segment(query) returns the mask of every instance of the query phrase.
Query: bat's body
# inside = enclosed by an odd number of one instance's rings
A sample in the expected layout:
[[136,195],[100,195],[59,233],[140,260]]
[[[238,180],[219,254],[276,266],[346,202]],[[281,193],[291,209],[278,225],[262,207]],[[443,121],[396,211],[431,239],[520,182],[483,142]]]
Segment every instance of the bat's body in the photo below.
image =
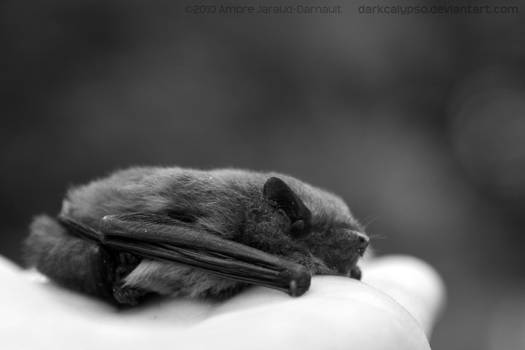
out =
[[[68,287],[126,304],[134,304],[147,293],[218,297],[230,295],[251,283],[266,285],[280,289],[290,286],[291,294],[302,294],[308,289],[309,281],[305,276],[316,274],[337,274],[360,278],[360,270],[355,264],[368,245],[368,239],[344,202],[338,197],[288,176],[271,173],[260,173],[230,169],[206,171],[177,168],[132,168],[68,191],[58,220],[45,216],[36,218],[31,228],[31,233],[26,243],[26,250],[29,262],[52,279]],[[181,240],[185,237],[198,237],[200,246]],[[193,260],[188,263],[185,256],[189,249]],[[157,232],[166,232],[161,240]],[[246,252],[237,256],[246,247]]]

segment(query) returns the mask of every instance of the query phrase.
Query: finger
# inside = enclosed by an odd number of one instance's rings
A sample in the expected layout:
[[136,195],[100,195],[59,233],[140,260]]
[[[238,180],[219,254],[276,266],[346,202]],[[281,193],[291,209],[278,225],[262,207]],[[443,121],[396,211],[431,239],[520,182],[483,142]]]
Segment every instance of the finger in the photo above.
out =
[[404,256],[388,256],[370,260],[363,269],[364,273],[363,282],[387,294],[409,311],[420,324],[429,337],[436,320],[445,303],[445,287],[443,281],[435,270],[423,261],[412,257]]
[[[351,279],[332,276],[313,277],[311,290],[300,298],[295,299],[285,298],[280,294],[260,288],[254,289],[237,297],[215,310],[209,318],[191,330],[190,335],[198,348],[215,348],[242,349],[246,348],[257,349],[267,348],[278,349],[300,348],[304,350],[309,349],[342,349],[357,348],[362,350],[381,349],[429,349],[427,338],[417,322],[404,308],[383,293],[365,284]],[[198,337],[197,334],[207,334],[207,337]]]

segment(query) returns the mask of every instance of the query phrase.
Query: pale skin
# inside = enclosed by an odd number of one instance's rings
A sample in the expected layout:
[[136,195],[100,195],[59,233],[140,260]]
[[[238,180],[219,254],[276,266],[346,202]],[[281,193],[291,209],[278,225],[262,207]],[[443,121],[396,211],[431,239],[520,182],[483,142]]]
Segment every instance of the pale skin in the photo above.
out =
[[437,273],[425,263],[417,259],[404,256],[388,256],[363,262],[363,281],[333,276],[315,276],[310,289],[303,297],[293,298],[280,292],[260,287],[252,288],[224,302],[212,303],[207,301],[176,298],[160,298],[138,308],[119,310],[103,302],[58,287],[35,272],[24,271],[0,257],[0,278],[3,282],[0,291],[0,347],[14,349],[141,349],[314,349],[400,349],[411,350],[430,349],[428,340],[435,321],[444,303],[444,287]]

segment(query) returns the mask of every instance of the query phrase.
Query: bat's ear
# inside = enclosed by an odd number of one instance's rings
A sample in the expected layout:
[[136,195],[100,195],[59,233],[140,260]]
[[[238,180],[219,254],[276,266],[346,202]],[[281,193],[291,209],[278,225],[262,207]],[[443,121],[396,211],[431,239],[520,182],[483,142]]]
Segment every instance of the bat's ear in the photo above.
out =
[[263,195],[273,206],[284,211],[291,221],[291,228],[290,233],[295,237],[302,237],[309,233],[311,228],[311,212],[291,188],[282,180],[276,177],[271,177],[265,182],[263,189]]

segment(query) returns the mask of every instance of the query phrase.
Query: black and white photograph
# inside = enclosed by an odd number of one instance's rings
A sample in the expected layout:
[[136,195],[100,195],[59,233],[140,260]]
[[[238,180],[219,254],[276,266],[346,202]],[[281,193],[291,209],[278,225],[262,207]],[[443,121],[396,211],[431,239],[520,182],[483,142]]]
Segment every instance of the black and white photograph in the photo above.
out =
[[7,0],[0,4],[1,79],[0,178],[0,349],[7,350],[131,350],[256,349],[293,350],[525,350],[525,114],[525,6],[521,0],[328,0],[229,1]]

